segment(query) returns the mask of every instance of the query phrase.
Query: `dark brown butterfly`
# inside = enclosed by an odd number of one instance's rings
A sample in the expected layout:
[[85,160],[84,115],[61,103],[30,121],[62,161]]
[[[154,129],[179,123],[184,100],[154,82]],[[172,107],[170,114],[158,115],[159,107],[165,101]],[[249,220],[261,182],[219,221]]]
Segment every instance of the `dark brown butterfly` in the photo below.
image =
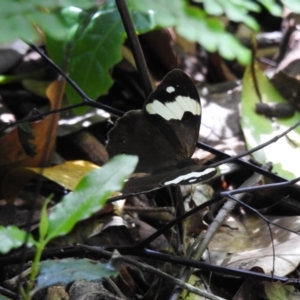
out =
[[136,193],[149,191],[154,189],[172,185],[182,185],[191,184],[203,181],[210,178],[216,174],[216,169],[197,164],[191,157],[194,152],[198,138],[201,120],[201,105],[199,95],[193,82],[183,71],[176,69],[167,74],[161,83],[154,92],[150,94],[142,110],[136,110],[127,112],[123,117],[119,118],[114,128],[109,132],[107,150],[111,158],[118,154],[127,154],[136,155],[140,158],[135,173],[143,173],[143,176],[128,181],[123,190],[124,193]]

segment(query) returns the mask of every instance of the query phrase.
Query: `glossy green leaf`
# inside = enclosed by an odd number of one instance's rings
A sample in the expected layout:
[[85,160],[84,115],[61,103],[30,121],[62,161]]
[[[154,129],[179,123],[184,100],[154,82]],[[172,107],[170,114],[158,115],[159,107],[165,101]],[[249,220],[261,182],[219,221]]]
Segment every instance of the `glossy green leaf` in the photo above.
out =
[[[79,27],[80,35],[76,34],[76,41],[74,41],[70,54],[68,71],[70,76],[92,99],[96,99],[100,95],[105,93],[109,89],[113,82],[109,74],[110,68],[122,59],[121,50],[121,46],[125,37],[122,23],[119,15],[116,10],[109,10],[99,12],[89,15],[85,21],[88,25],[84,27]],[[68,86],[66,90],[70,103],[78,103],[82,99],[74,89]]]
[[58,236],[67,234],[74,226],[77,222],[86,219],[102,208],[110,194],[113,192],[121,190],[125,180],[134,170],[138,160],[139,159],[135,156],[120,155],[113,158],[105,165],[101,169],[97,169],[91,172],[82,179],[77,186],[74,191],[65,196],[60,203],[55,206],[49,216],[49,221],[47,239],[48,241]]
[[[70,7],[65,9],[60,12],[60,18],[64,21],[69,30],[64,39],[57,40],[47,30],[47,48],[51,56],[56,63],[66,69],[69,75],[84,91],[91,99],[95,99],[108,91],[113,82],[110,75],[110,69],[122,59],[121,48],[125,38],[125,34],[119,13],[115,5],[109,3],[105,6],[103,6],[97,11],[93,11],[88,13],[74,7]],[[141,33],[148,31],[154,27],[153,19],[151,14],[147,14],[134,10],[132,13],[137,31]],[[78,94],[72,87],[67,86],[66,90],[69,102],[74,104],[83,101]],[[64,55],[68,56],[64,61]]]
[[51,286],[61,283],[66,284],[76,280],[85,280],[87,281],[98,280],[105,277],[116,276],[118,275],[118,271],[112,268],[109,263],[93,263],[87,260],[83,259],[63,259],[58,261],[50,260],[44,261],[40,263],[40,273],[37,278],[37,282],[34,293],[35,292],[40,289]]
[[[0,253],[4,254],[9,252],[10,250],[15,249],[21,247],[24,243],[26,238],[27,232],[24,231],[15,226],[7,226],[9,227],[0,226]],[[35,242],[31,234],[29,234],[29,236],[27,246],[31,247]]]
[[[242,103],[242,115],[241,124],[248,148],[250,149],[270,140],[296,123],[300,118],[300,113],[296,112],[294,116],[290,118],[278,118],[273,122],[268,118],[264,116],[256,114],[255,109],[255,104],[259,102],[259,98],[255,90],[253,78],[250,67],[248,67],[245,72],[243,80]],[[262,164],[271,161],[274,165],[273,171],[288,179],[293,179],[300,176],[300,170],[295,160],[299,155],[300,128],[298,127],[289,134],[276,142],[252,154],[255,159]],[[255,63],[255,72],[261,96],[264,103],[270,102],[287,103],[273,86]],[[296,142],[291,142],[292,139]]]

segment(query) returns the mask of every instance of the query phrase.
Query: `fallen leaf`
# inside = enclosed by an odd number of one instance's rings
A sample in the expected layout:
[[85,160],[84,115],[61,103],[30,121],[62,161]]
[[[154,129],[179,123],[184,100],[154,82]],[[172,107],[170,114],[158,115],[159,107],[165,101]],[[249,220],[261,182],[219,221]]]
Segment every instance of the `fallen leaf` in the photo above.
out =
[[[5,178],[11,170],[17,167],[39,167],[46,166],[49,162],[55,147],[56,136],[59,116],[58,114],[50,114],[42,120],[31,123],[33,131],[34,139],[30,140],[30,143],[36,146],[35,149],[36,155],[32,157],[27,154],[19,140],[18,131],[16,127],[0,137],[0,178]],[[60,108],[65,85],[65,81],[55,81],[47,88],[47,94],[51,104],[51,111]],[[3,193],[7,187],[1,183],[0,197]]]
[[282,283],[265,283],[265,292],[269,300],[287,300],[285,299],[294,300],[298,300],[300,297],[299,291],[296,290],[295,287],[281,284]]
[[95,169],[99,168],[99,166],[87,161],[81,160],[75,161],[67,161],[62,164],[57,165],[51,167],[43,168],[42,173],[40,168],[25,168],[28,170],[34,171],[35,173],[43,176],[57,183],[67,189],[72,190],[75,188],[84,175]]
[[[263,269],[266,274],[271,274],[273,267],[273,260],[275,261],[274,270],[274,274],[280,276],[284,276],[296,269],[300,261],[300,238],[298,234],[290,232],[285,229],[271,225],[275,254],[273,251],[271,236],[267,225],[258,215],[253,215],[246,218],[242,222],[239,218],[229,217],[220,228],[209,245],[209,249],[214,263],[223,266],[234,268],[250,269],[257,266]],[[290,217],[275,217],[271,216],[266,218],[272,222],[296,232],[300,230],[300,216]]]

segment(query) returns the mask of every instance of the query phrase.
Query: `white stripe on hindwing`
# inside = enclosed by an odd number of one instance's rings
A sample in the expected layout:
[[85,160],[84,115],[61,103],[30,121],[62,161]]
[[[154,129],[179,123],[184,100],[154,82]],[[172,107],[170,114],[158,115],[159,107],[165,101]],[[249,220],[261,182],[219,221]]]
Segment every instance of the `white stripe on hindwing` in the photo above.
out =
[[169,102],[163,103],[158,100],[153,99],[155,100],[152,102],[147,104],[145,108],[146,108],[146,111],[150,114],[157,114],[159,115],[166,120],[170,120],[173,119],[177,120],[181,120],[185,112],[190,112],[194,115],[200,115],[201,113],[201,108],[199,102],[189,97],[185,96],[177,96],[173,102]]
[[208,168],[203,171],[199,172],[192,172],[184,175],[178,176],[178,177],[164,183],[165,186],[169,185],[173,185],[180,184],[180,182],[185,181],[186,181],[192,184],[194,182],[199,180],[197,179],[201,179],[201,177],[210,173],[214,173],[215,172],[215,168]]

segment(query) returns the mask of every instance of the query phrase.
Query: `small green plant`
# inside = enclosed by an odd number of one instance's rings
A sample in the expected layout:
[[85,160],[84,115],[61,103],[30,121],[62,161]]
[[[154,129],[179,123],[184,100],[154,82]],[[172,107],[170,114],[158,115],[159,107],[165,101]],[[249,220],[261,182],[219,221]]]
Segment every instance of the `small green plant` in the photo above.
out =
[[[48,243],[56,237],[68,234],[79,221],[86,219],[103,207],[110,194],[115,191],[121,190],[125,179],[134,171],[138,159],[134,156],[116,156],[102,168],[92,171],[81,180],[74,191],[65,196],[60,203],[55,206],[48,217],[46,209],[49,199],[43,205],[39,227],[39,239],[35,240],[31,234],[19,229],[15,226],[4,227],[0,226],[0,253],[4,254],[23,245],[27,239],[26,247],[36,247],[36,253],[33,262],[29,282],[26,291],[22,290],[22,295],[23,299],[30,299],[35,292],[39,289],[62,281],[59,275],[63,271],[68,273],[69,268],[73,268],[71,274],[73,275],[65,278],[68,282],[76,279],[76,268],[74,269],[77,263],[82,264],[80,270],[87,268],[87,274],[83,276],[87,280],[91,280],[105,276],[117,275],[117,272],[102,265],[91,266],[82,260],[78,260],[71,262],[68,260],[57,262],[48,261],[40,263],[42,252]],[[43,274],[47,273],[47,271],[51,271],[52,275],[51,281],[43,279]],[[42,274],[38,277],[37,284],[34,290],[32,289],[41,267]],[[57,276],[53,274],[57,272]]]

